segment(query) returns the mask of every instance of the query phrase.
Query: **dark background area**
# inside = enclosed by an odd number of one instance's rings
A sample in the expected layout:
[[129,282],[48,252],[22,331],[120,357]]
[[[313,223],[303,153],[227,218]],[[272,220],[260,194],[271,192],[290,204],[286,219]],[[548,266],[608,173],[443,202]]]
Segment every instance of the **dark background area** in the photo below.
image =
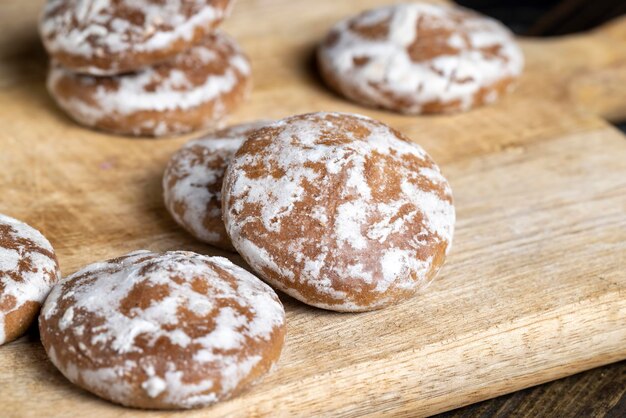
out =
[[499,20],[511,28],[515,33],[525,36],[556,36],[589,30],[609,20],[626,13],[626,0],[455,0],[458,4],[478,11]]
[[[626,418],[626,360],[586,372],[458,409],[438,416],[440,418],[533,417],[595,417]],[[626,0],[455,0],[458,4],[478,11],[501,21],[517,34],[524,36],[557,36],[590,30],[618,16],[626,13]],[[615,125],[626,134],[626,121]]]

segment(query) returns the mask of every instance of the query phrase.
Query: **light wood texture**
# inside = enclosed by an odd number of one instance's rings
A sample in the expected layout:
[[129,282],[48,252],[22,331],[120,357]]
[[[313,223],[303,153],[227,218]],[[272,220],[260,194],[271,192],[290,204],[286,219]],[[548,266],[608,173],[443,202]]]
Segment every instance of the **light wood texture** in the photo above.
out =
[[[336,96],[321,85],[312,62],[314,46],[335,20],[384,1],[350,1],[241,0],[226,27],[252,56],[256,86],[252,99],[233,117],[233,122],[320,110],[354,111],[378,118],[408,134],[427,149],[452,181],[459,221],[450,258],[435,282],[419,296],[394,308],[366,314],[338,314],[310,308],[283,295],[288,321],[288,340],[278,370],[245,395],[207,410],[189,411],[185,417],[226,416],[423,415],[443,411],[626,358],[626,138],[592,111],[615,118],[626,116],[626,102],[614,94],[625,84],[601,88],[602,73],[623,77],[618,69],[626,60],[626,19],[591,34],[559,39],[521,41],[529,64],[518,91],[493,106],[454,116],[409,117],[358,107]],[[37,38],[35,22],[40,3],[11,0],[0,3],[0,179],[0,211],[20,218],[41,229],[56,247],[64,274],[69,274],[85,264],[140,248],[156,250],[187,249],[215,255],[218,251],[193,241],[173,223],[162,206],[160,180],[168,156],[187,139],[136,140],[92,132],[74,124],[56,108],[44,89],[46,60]],[[47,360],[35,334],[0,348],[0,416],[71,416],[122,417],[169,414],[120,408],[69,385]]]

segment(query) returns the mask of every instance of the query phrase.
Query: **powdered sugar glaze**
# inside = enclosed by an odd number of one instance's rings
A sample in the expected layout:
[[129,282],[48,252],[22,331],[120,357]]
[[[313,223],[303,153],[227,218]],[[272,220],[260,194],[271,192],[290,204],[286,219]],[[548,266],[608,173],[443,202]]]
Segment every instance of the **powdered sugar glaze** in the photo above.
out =
[[433,111],[467,110],[475,105],[495,101],[501,89],[498,84],[511,88],[515,79],[522,73],[523,55],[509,30],[498,22],[462,8],[424,3],[408,3],[381,7],[342,21],[335,26],[319,51],[322,72],[334,80],[333,84],[346,96],[356,101],[408,113],[417,113]]
[[274,291],[254,276],[224,258],[203,256],[187,252],[152,253],[147,251],[139,251],[120,258],[93,264],[70,276],[52,291],[43,308],[40,321],[42,340],[52,361],[72,382],[85,386],[99,395],[125,405],[188,408],[206,405],[228,397],[244,385],[250,384],[249,377],[253,370],[269,369],[264,352],[281,348],[284,336],[284,310]]
[[433,277],[451,246],[455,216],[449,184],[425,151],[385,125],[365,117],[332,113],[318,113],[291,117],[262,129],[253,134],[237,153],[226,172],[223,189],[223,214],[226,228],[234,245],[250,265],[274,286],[305,302],[319,307],[341,311],[359,311],[379,308],[413,293]]

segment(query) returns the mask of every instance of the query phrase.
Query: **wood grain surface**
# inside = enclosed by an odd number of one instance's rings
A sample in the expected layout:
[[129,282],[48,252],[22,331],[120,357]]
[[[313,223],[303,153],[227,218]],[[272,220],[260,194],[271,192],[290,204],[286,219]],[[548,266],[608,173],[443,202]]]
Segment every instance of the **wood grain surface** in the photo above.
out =
[[538,386],[520,391],[437,415],[436,418],[509,418],[513,417],[526,418],[533,418],[542,416],[569,417],[590,417],[622,418],[626,416],[626,360]]
[[[356,11],[391,1],[358,0],[308,2],[292,0],[241,0],[225,27],[252,56],[256,86],[251,100],[233,117],[232,122],[320,110],[357,112],[383,120],[418,141],[441,165],[454,190],[458,219],[455,242],[447,264],[431,286],[413,299],[394,308],[363,314],[338,314],[311,308],[281,295],[287,311],[288,340],[277,371],[245,395],[207,410],[189,411],[184,416],[292,416],[425,415],[448,410],[626,358],[626,138],[600,117],[625,117],[624,85],[615,85],[626,65],[626,19],[595,32],[561,39],[521,40],[528,66],[518,90],[495,105],[453,116],[409,117],[359,107],[332,94],[319,81],[312,60],[315,45],[335,21]],[[44,89],[46,59],[36,35],[36,17],[42,2],[7,0],[0,3],[0,158],[0,212],[23,219],[44,231],[56,248],[65,275],[90,262],[141,248],[156,250],[186,249],[214,255],[223,253],[194,241],[174,224],[162,205],[160,179],[168,156],[188,139],[142,140],[111,136],[78,127],[56,108]],[[169,413],[125,409],[99,399],[69,384],[48,361],[35,334],[0,348],[0,414],[12,417],[71,416],[75,415],[104,417],[165,416]]]

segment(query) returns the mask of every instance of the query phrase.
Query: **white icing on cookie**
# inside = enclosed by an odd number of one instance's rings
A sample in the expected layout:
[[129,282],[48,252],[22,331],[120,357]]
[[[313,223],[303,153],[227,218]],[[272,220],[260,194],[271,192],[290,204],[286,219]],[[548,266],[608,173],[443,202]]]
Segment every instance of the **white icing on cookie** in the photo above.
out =
[[221,189],[224,173],[231,158],[250,133],[270,123],[262,120],[230,127],[191,141],[173,155],[165,171],[163,179],[164,201],[168,210],[176,222],[202,241],[228,249],[233,249],[223,226],[221,211]]
[[[348,98],[368,105],[382,107],[406,113],[418,113],[429,110],[428,106],[436,105],[442,107],[441,111],[466,110],[476,105],[495,101],[498,93],[497,84],[502,81],[516,79],[522,73],[523,55],[509,30],[498,22],[462,8],[422,3],[408,3],[381,7],[342,21],[334,27],[326,41],[319,49],[319,58],[322,74]],[[483,89],[489,90],[484,98],[480,95]]]
[[[54,284],[59,279],[60,274],[53,248],[47,239],[38,231],[26,224],[10,217],[0,214],[0,345],[19,336],[15,334],[17,329],[6,329],[7,326],[16,327],[7,322],[7,316],[14,314],[28,303],[42,304]],[[27,314],[19,321],[27,324],[36,318],[36,311]]]
[[233,2],[229,1],[201,0],[170,0],[163,2],[140,0],[48,0],[42,14],[40,25],[40,32],[46,48],[51,55],[60,53],[87,58],[98,57],[110,57],[108,68],[86,65],[73,69],[96,75],[111,75],[119,71],[118,63],[115,58],[123,54],[127,55],[152,52],[169,48],[177,41],[191,42],[198,30],[206,31],[228,15]]
[[378,308],[400,297],[398,293],[409,293],[423,285],[435,274],[451,244],[455,217],[450,187],[436,166],[421,147],[408,141],[382,123],[361,116],[333,113],[319,113],[290,117],[253,133],[236,154],[226,172],[223,189],[223,213],[226,229],[235,247],[251,266],[270,283],[292,296],[312,305],[333,310],[356,311]]
[[[96,77],[72,72],[55,63],[51,66],[48,76],[48,89],[59,105],[74,118],[84,125],[99,127],[104,123],[117,120],[119,125],[130,125],[129,132],[138,135],[149,130],[156,136],[190,131],[194,127],[186,126],[184,119],[179,122],[164,120],[163,116],[175,111],[192,111],[207,103],[213,103],[212,113],[207,111],[205,118],[208,125],[222,119],[230,110],[224,102],[225,98],[241,86],[245,86],[242,98],[248,95],[251,70],[249,62],[234,40],[222,33],[216,32],[200,44],[177,56],[174,60],[144,69],[138,72],[111,77]],[[141,119],[140,125],[133,119]]]
[[[245,270],[220,257],[209,257],[187,252],[172,252],[157,254],[146,251],[137,251],[121,258],[93,264],[68,277],[52,291],[43,308],[41,321],[42,340],[53,363],[72,381],[110,400],[132,406],[167,408],[176,407],[190,408],[204,405],[226,398],[244,382],[255,367],[261,367],[260,362],[277,344],[281,347],[284,324],[284,309],[273,290]],[[89,362],[81,362],[83,354]]]

